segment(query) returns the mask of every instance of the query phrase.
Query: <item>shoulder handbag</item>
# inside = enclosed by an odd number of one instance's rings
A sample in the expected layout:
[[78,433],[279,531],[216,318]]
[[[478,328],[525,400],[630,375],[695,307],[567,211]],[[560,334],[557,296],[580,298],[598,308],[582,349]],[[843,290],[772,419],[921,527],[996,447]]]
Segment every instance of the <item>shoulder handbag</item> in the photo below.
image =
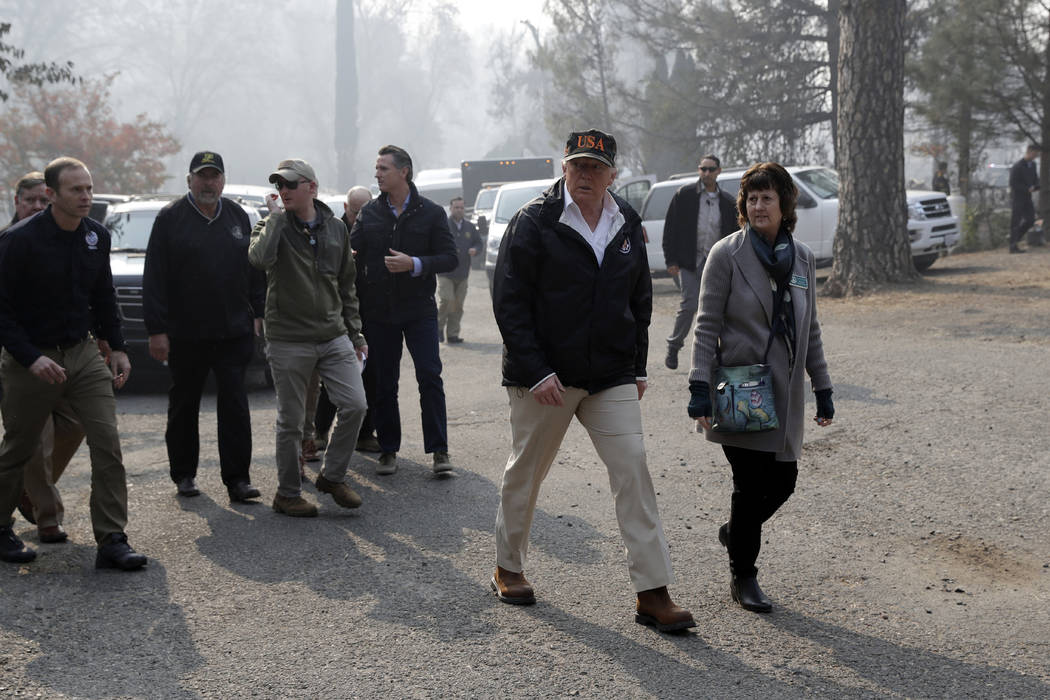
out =
[[779,422],[775,406],[773,380],[770,366],[765,364],[774,335],[771,328],[762,364],[722,367],[720,347],[716,349],[717,364],[712,373],[713,401],[712,432],[757,432],[778,429]]

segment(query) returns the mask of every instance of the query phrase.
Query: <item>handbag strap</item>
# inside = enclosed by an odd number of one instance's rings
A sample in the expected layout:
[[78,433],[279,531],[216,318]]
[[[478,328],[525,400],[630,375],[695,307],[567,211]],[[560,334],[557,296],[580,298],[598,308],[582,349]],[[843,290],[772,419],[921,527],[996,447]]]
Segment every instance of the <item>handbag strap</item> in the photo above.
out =
[[[774,340],[774,332],[772,327],[770,327],[770,332],[764,352],[761,364],[765,365],[767,362],[768,354]],[[719,337],[716,347],[716,361],[719,366],[723,365],[721,353],[721,341]]]

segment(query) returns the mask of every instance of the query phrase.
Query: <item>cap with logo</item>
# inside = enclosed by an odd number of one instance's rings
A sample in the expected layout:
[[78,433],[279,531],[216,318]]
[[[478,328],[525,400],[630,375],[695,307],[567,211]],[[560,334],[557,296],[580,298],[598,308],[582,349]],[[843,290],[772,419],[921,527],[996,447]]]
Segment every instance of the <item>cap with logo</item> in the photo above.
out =
[[274,172],[269,175],[268,181],[273,184],[279,178],[289,182],[298,182],[300,178],[316,183],[317,179],[314,170],[310,164],[304,160],[300,159],[287,159],[281,161]]
[[592,158],[614,168],[616,152],[616,142],[613,136],[595,129],[571,133],[566,143],[564,160],[566,161],[578,158]]
[[189,171],[192,173],[197,173],[206,168],[213,168],[224,174],[224,165],[222,157],[217,153],[210,151],[199,151],[192,158]]

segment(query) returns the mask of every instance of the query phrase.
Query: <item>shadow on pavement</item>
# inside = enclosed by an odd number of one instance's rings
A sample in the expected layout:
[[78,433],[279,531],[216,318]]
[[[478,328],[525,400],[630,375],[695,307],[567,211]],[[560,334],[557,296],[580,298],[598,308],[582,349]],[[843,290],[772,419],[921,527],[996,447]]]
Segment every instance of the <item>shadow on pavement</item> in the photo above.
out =
[[888,693],[905,697],[1006,697],[1021,698],[1050,697],[1050,686],[1039,679],[993,665],[972,664],[928,651],[898,644],[843,628],[790,610],[778,609],[774,614],[760,618],[783,631],[804,638],[827,649],[833,655],[835,664],[848,668],[860,676],[869,680]]
[[6,574],[1,578],[4,603],[0,612],[0,627],[37,645],[39,654],[26,666],[26,676],[42,686],[66,695],[81,697],[145,697],[188,698],[197,696],[181,687],[180,680],[204,663],[190,635],[181,606],[171,603],[165,568],[152,558],[145,570],[134,572],[96,571],[94,567],[95,545],[64,544],[61,557],[43,551],[28,575],[19,575],[12,565],[4,564]]

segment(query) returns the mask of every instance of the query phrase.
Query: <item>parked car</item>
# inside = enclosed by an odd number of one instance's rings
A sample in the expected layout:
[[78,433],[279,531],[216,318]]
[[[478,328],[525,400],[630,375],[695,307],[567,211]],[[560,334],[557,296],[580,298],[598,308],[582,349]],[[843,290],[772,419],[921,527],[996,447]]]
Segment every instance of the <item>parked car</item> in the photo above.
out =
[[[832,169],[818,166],[795,166],[787,167],[800,191],[796,209],[798,220],[795,236],[812,248],[819,268],[831,264],[834,238],[838,223],[838,173]],[[910,189],[907,193],[908,211],[908,230],[915,267],[920,271],[928,269],[938,257],[954,248],[960,240],[959,219],[953,215],[947,198],[943,193]],[[667,209],[674,192],[689,180],[679,178],[656,183],[650,188],[641,212],[651,268],[661,271],[666,268],[662,248],[663,227]],[[739,181],[746,169],[728,169],[718,176],[719,186],[735,197],[739,189]]]
[[554,182],[553,178],[509,183],[501,186],[497,191],[493,204],[492,217],[486,242],[485,268],[491,294],[493,286],[494,271],[501,243],[509,221],[520,208],[544,192]]
[[[112,236],[110,264],[122,328],[134,375],[149,375],[153,380],[159,375],[167,376],[166,366],[150,357],[148,350],[148,336],[144,323],[142,283],[146,250],[154,221],[160,210],[174,199],[173,195],[120,202],[111,205],[105,223]],[[261,339],[252,366],[262,371],[269,383],[268,369],[262,352]],[[239,203],[245,211],[252,225],[259,221],[258,211],[252,205]]]

